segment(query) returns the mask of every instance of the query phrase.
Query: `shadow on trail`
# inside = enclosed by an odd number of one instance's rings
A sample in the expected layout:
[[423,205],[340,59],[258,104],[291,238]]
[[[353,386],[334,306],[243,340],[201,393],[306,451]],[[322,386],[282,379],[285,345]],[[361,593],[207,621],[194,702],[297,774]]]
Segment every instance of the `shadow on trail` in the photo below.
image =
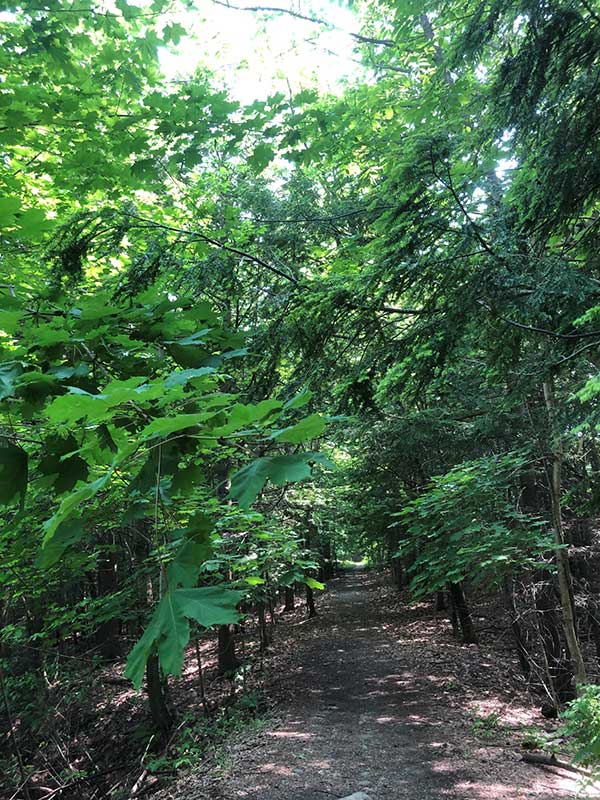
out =
[[312,631],[301,640],[294,667],[281,679],[290,699],[281,724],[262,735],[260,743],[253,749],[252,764],[244,764],[244,777],[237,779],[234,796],[248,800],[322,800],[327,797],[342,797],[362,789],[374,800],[432,800],[450,798],[465,800],[494,800],[527,797],[543,800],[568,795],[532,788],[523,793],[511,783],[510,763],[507,767],[506,781],[485,780],[470,771],[468,760],[456,758],[453,752],[462,732],[459,726],[449,727],[445,712],[449,712],[440,677],[418,673],[418,645],[400,645],[386,632],[384,612],[368,602],[368,588],[376,580],[370,572],[351,571],[332,582],[331,589],[320,615],[309,623]]

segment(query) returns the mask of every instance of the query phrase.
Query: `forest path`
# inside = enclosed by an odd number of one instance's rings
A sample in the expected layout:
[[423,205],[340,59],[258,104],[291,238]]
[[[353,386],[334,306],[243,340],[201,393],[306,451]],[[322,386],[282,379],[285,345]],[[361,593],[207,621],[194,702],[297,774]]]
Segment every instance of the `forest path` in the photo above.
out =
[[[541,800],[575,796],[575,783],[569,778],[520,763],[515,743],[512,751],[477,740],[471,733],[472,720],[466,709],[450,702],[439,675],[423,674],[422,659],[428,648],[439,653],[435,638],[398,639],[390,629],[380,604],[372,601],[370,590],[376,589],[376,575],[357,571],[332,581],[330,590],[321,600],[317,619],[278,626],[278,639],[288,639],[291,662],[282,674],[277,670],[278,720],[254,739],[231,750],[223,776],[211,786],[210,797],[252,800],[324,800],[363,791],[373,800],[433,800],[451,798],[466,800],[533,798]],[[185,795],[192,800],[207,796],[193,791]]]

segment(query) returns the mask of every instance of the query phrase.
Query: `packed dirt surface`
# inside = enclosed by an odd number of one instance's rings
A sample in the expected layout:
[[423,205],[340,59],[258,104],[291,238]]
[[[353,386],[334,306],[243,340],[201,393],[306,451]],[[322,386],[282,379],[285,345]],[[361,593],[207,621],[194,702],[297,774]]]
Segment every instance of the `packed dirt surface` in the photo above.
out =
[[[460,650],[478,676],[493,668],[483,647],[462,648],[452,640],[442,617],[424,624],[410,619],[390,621],[389,608],[381,601],[382,589],[376,574],[355,572],[334,580],[327,594],[320,599],[319,616],[312,620],[298,620],[278,626],[277,648],[285,654],[273,674],[269,693],[276,695],[276,716],[261,733],[231,745],[223,758],[218,778],[213,771],[190,777],[162,793],[160,797],[193,800],[324,800],[363,791],[373,800],[493,800],[519,798],[547,800],[577,796],[577,783],[568,773],[521,763],[521,735],[523,723],[546,724],[526,695],[518,697],[508,685],[495,692],[476,687],[472,695],[449,677],[458,664],[440,664],[440,657],[454,660]],[[485,698],[479,718],[470,697]]]

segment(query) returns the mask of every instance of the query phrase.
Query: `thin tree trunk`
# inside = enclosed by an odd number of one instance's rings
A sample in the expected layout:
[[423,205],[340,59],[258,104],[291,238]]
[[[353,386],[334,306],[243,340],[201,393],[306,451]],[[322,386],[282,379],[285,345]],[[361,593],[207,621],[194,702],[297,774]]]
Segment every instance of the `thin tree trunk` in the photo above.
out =
[[534,589],[537,626],[541,644],[541,648],[544,670],[548,682],[547,691],[551,699],[556,716],[561,703],[557,690],[558,678],[558,665],[561,654],[560,641],[551,617],[547,597],[547,586],[540,590]]
[[523,634],[515,601],[514,592],[514,584],[512,579],[506,578],[503,586],[505,599],[511,623],[511,628],[515,641],[519,662],[524,676],[529,679],[531,672],[531,665],[528,651]]
[[206,697],[205,690],[204,677],[199,642],[198,638],[195,638],[195,650],[198,670],[200,697],[205,713],[208,717],[210,711]]
[[[109,597],[117,592],[118,588],[116,555],[109,545],[106,551],[100,553],[97,575],[97,597]],[[102,657],[108,661],[114,660],[120,656],[120,645],[118,636],[119,630],[119,620],[112,617],[101,622],[96,632],[95,638]]]
[[265,607],[264,601],[259,601],[257,604],[257,612],[259,625],[260,643],[260,648],[261,652],[265,652],[267,650],[270,643],[270,639],[266,620]]
[[9,737],[12,744],[20,775],[21,781],[21,790],[25,799],[30,800],[31,796],[29,788],[29,777],[26,772],[16,735],[9,701],[4,680],[4,673],[0,664],[0,689],[2,694],[4,707],[9,730]]
[[578,685],[586,684],[587,679],[585,666],[577,635],[576,616],[568,552],[564,547],[565,540],[562,520],[561,497],[561,478],[563,454],[562,439],[557,418],[557,406],[553,377],[543,383],[544,396],[549,419],[552,442],[552,467],[549,478],[555,547],[555,555],[557,564],[563,623],[568,648],[575,667],[575,677]]
[[220,675],[228,675],[236,671],[239,667],[240,663],[236,655],[235,648],[234,625],[222,625],[218,627],[218,667]]
[[588,601],[588,616],[591,632],[595,647],[597,659],[600,659],[600,610],[599,605],[595,597],[591,596]]
[[463,642],[467,644],[476,644],[478,640],[472,621],[464,593],[462,587],[459,583],[448,583],[450,596],[460,624]]
[[306,599],[308,614],[308,618],[313,618],[317,616],[317,613],[314,600],[314,594],[313,590],[310,586],[306,585]]
[[321,567],[322,580],[325,581],[332,579],[334,575],[334,568],[333,564],[331,543],[327,541],[321,544],[321,552],[322,556]]
[[448,590],[448,603],[449,619],[451,624],[453,636],[458,639],[460,635],[460,627],[456,608],[452,598],[452,595],[450,591],[450,584],[447,584]]
[[284,587],[285,597],[284,613],[289,612],[293,612],[295,608],[295,599],[294,590],[293,586],[288,587]]
[[172,717],[167,705],[164,693],[164,689],[161,678],[158,658],[157,654],[153,653],[148,657],[146,668],[147,690],[152,719],[164,738],[171,728],[173,721]]

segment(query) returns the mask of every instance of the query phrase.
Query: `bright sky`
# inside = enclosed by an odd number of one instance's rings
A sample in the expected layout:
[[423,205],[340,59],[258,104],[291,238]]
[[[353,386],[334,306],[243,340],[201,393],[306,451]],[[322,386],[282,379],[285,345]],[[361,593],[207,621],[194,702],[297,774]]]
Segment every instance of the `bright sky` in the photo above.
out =
[[[171,17],[170,22],[178,22],[192,35],[182,38],[175,52],[161,51],[161,64],[168,78],[187,78],[199,64],[206,64],[229,88],[232,97],[245,104],[263,98],[276,91],[296,92],[306,88],[317,88],[323,92],[339,92],[341,82],[361,70],[353,52],[354,41],[348,33],[359,31],[360,24],[353,12],[333,2],[303,6],[295,0],[264,0],[264,5],[294,9],[306,15],[328,20],[337,29],[329,31],[325,27],[285,15],[267,15],[225,8],[209,0],[198,0],[198,10],[183,11]],[[231,0],[238,5],[260,5],[262,0]]]

